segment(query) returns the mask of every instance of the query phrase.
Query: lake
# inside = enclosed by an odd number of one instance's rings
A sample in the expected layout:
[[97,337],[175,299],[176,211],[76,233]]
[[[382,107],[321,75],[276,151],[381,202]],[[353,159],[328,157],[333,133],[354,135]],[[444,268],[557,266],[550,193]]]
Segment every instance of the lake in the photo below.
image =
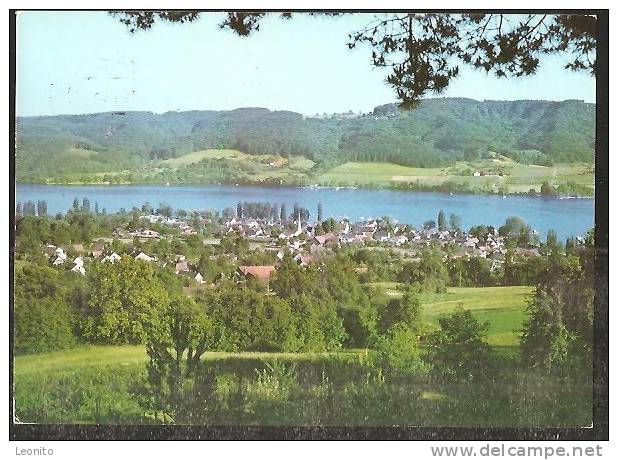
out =
[[238,201],[280,203],[285,203],[289,213],[296,202],[310,211],[312,220],[316,217],[318,203],[322,203],[324,217],[347,217],[354,220],[373,217],[389,216],[401,222],[419,226],[428,219],[436,220],[439,209],[443,209],[447,217],[451,212],[460,215],[463,229],[478,224],[501,226],[509,216],[520,216],[544,237],[549,229],[554,229],[561,240],[572,235],[583,235],[594,223],[594,199],[567,199],[513,196],[451,194],[387,190],[279,187],[225,186],[108,185],[85,186],[17,184],[16,189],[16,202],[47,200],[49,214],[67,211],[72,205],[74,198],[88,198],[93,209],[95,202],[108,212],[115,212],[123,208],[128,211],[134,206],[139,207],[147,201],[155,207],[164,201],[174,208],[181,208],[188,211],[199,210],[235,208]]

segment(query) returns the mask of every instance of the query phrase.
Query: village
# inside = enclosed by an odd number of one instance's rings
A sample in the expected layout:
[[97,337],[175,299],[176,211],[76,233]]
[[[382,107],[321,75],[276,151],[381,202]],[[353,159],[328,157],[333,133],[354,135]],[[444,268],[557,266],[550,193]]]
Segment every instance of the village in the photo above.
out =
[[[410,225],[398,223],[387,217],[353,222],[346,219],[329,219],[309,222],[299,213],[295,219],[287,221],[281,219],[234,216],[192,219],[191,224],[182,218],[153,213],[139,215],[137,228],[130,229],[129,224],[115,228],[112,235],[94,240],[91,245],[77,244],[56,245],[51,241],[42,250],[52,266],[85,275],[91,263],[113,263],[126,256],[163,267],[168,267],[188,285],[198,286],[208,284],[214,286],[220,279],[230,279],[241,282],[252,278],[267,283],[286,255],[290,256],[302,267],[316,263],[333,252],[345,247],[362,248],[374,251],[391,251],[412,261],[423,248],[435,248],[443,252],[443,260],[478,257],[488,259],[492,273],[503,265],[507,251],[505,238],[494,227],[485,227],[484,235],[477,232],[467,232],[459,228],[439,229],[431,220],[418,229]],[[209,258],[214,260],[224,255],[237,268],[231,273],[222,272],[208,281],[198,268],[196,258],[183,253],[159,254],[149,253],[146,247],[154,242],[173,238],[199,240],[204,247],[218,248]],[[243,264],[233,249],[222,248],[220,243],[224,240],[244,241],[248,249],[269,262],[255,265]],[[512,249],[516,255],[527,257],[540,256],[539,248],[526,244]],[[114,250],[113,242],[125,244],[126,251]],[[357,267],[361,273],[364,267]]]

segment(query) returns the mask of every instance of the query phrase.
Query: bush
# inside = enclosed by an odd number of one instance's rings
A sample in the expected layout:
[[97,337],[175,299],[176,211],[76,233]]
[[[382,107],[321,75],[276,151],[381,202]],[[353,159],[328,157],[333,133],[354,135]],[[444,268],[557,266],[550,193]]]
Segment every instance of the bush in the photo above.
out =
[[402,323],[397,323],[384,335],[378,336],[370,354],[370,361],[372,365],[391,373],[423,374],[427,372],[428,367],[421,358],[421,354],[418,344],[418,340],[414,332],[406,325]]
[[428,339],[429,351],[427,357],[432,366],[432,373],[441,380],[467,381],[472,380],[482,375],[489,364],[489,347],[486,341],[486,335],[489,322],[480,323],[475,319],[470,310],[463,310],[460,305],[456,311],[439,319],[440,329],[429,335]]

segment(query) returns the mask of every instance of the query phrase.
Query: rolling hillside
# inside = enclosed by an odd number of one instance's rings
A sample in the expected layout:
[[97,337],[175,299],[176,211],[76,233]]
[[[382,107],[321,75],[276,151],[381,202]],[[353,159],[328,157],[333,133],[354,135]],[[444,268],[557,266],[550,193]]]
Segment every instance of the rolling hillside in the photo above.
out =
[[[471,161],[486,157],[491,151],[522,163],[550,166],[555,163],[592,162],[594,155],[595,105],[573,100],[560,102],[540,101],[479,101],[458,98],[426,99],[417,110],[401,111],[393,104],[376,107],[373,112],[361,115],[343,114],[324,117],[306,117],[298,113],[257,108],[243,108],[230,111],[197,111],[156,114],[145,112],[122,112],[18,118],[16,124],[16,168],[18,181],[43,182],[49,178],[83,174],[116,173],[120,171],[139,172],[190,153],[213,149],[233,149],[248,155],[275,155],[285,158],[296,157],[311,161],[313,175],[322,174],[347,162],[388,162],[404,166],[430,168],[454,166],[457,161]],[[178,166],[190,166],[185,157]]]

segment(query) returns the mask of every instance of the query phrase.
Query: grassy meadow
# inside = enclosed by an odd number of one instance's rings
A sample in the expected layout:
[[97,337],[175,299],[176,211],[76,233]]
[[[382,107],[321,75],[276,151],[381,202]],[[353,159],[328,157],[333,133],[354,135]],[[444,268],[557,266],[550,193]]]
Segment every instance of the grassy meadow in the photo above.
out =
[[[503,287],[448,287],[446,293],[423,293],[418,296],[422,306],[422,313],[424,321],[429,330],[437,327],[440,316],[450,313],[460,305],[464,308],[472,311],[476,319],[482,322],[489,322],[487,341],[491,346],[516,348],[519,344],[520,332],[526,318],[526,310],[527,300],[533,292],[533,288],[529,286],[505,286]],[[390,297],[398,297],[402,294],[398,289],[398,283],[392,282],[369,283],[370,285],[381,288]]]
[[164,160],[157,163],[152,171],[146,173],[150,180],[154,179],[164,180],[168,178],[173,181],[184,179],[197,182],[236,181],[244,183],[290,183],[302,181],[313,167],[315,162],[301,156],[257,155],[249,155],[236,150],[222,149],[210,149],[194,152],[175,158]]
[[[491,159],[471,161],[461,161],[452,166],[441,168],[416,168],[389,163],[355,162],[347,162],[332,169],[320,176],[318,183],[325,185],[350,186],[360,186],[367,185],[382,186],[401,185],[409,183],[432,187],[440,186],[448,182],[480,192],[496,192],[500,189],[513,193],[526,193],[533,189],[539,194],[543,181],[555,186],[568,183],[594,188],[594,173],[590,165],[585,163],[563,163],[552,166],[526,165],[514,161],[504,156],[497,155]],[[474,177],[473,173],[477,171],[486,175]]]
[[[204,355],[197,383],[198,393],[188,396],[182,420],[174,420],[144,410],[144,402],[140,398],[140,383],[144,381],[147,357],[143,346],[80,346],[67,351],[17,356],[14,362],[15,412],[20,422],[57,423],[192,423],[222,425],[297,425],[518,427],[535,426],[584,426],[591,420],[591,387],[589,383],[535,372],[521,367],[517,358],[517,337],[523,321],[526,297],[532,292],[529,286],[483,288],[449,288],[447,293],[422,296],[423,313],[426,324],[435,325],[439,316],[456,308],[459,303],[472,310],[477,318],[490,322],[489,341],[496,352],[507,346],[511,353],[495,353],[487,379],[473,383],[441,384],[425,376],[396,375],[386,378],[378,371],[367,366],[367,349],[323,353],[239,353],[209,352]],[[396,283],[378,283],[392,295],[399,295]]]
[[305,353],[291,354],[271,353],[208,353],[202,363],[197,383],[198,393],[189,395],[180,420],[174,420],[143,410],[139,385],[145,378],[145,353],[142,347],[83,347],[59,355],[55,353],[15,359],[15,412],[20,422],[53,423],[97,423],[101,424],[134,423],[188,423],[216,425],[241,425],[276,426],[287,425],[531,427],[546,426],[585,426],[591,422],[591,382],[573,380],[522,369],[512,357],[497,357],[485,379],[474,383],[442,384],[425,377],[399,376],[386,378],[364,366],[365,357],[363,351],[325,354]]

